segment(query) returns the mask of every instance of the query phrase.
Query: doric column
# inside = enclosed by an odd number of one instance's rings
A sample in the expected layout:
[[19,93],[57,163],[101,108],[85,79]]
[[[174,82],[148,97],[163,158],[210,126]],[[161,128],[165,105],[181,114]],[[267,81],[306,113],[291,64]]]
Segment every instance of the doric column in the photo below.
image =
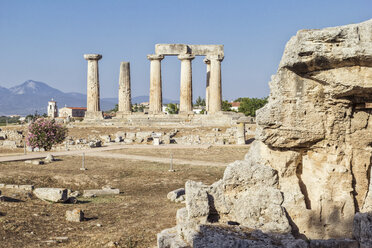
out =
[[99,83],[99,79],[98,62],[102,57],[102,55],[98,54],[85,54],[84,57],[88,62],[87,77],[87,110],[85,114],[85,118],[90,119],[102,119],[103,117],[102,113],[100,110],[100,102]]
[[203,60],[206,65],[207,65],[206,82],[206,95],[205,99],[206,109],[205,109],[207,113],[209,110],[209,106],[210,92],[209,94],[210,87],[209,89],[210,85],[210,71],[211,69],[210,60],[206,58]]
[[220,55],[211,55],[207,57],[210,61],[211,70],[210,72],[209,101],[209,113],[213,114],[218,112],[222,110],[222,97],[221,76],[221,61],[222,61],[224,57]]
[[195,56],[191,54],[182,54],[178,56],[178,59],[181,60],[181,68],[180,89],[180,107],[179,112],[182,113],[192,114],[193,112],[192,101],[192,65],[191,61],[195,58]]
[[245,123],[243,122],[241,122],[237,124],[237,136],[236,134],[237,140],[237,144],[240,145],[244,145],[246,141],[245,140]]
[[131,95],[130,74],[130,66],[129,62],[121,62],[120,68],[119,83],[119,91],[118,114],[127,114],[131,113]]
[[162,89],[161,68],[161,61],[164,57],[163,55],[159,55],[156,54],[152,55],[148,55],[147,57],[150,61],[150,85],[149,108],[149,112],[152,114],[157,114],[162,112]]

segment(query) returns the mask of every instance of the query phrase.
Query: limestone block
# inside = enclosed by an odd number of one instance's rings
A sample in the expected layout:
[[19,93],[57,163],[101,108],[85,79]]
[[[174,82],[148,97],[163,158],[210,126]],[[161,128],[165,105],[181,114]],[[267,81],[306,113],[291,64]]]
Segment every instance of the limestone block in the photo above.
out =
[[356,240],[348,239],[331,239],[327,240],[310,240],[310,243],[309,248],[335,248],[333,247],[342,248],[359,248],[359,245],[357,241]]
[[[175,190],[174,190],[168,193],[167,195],[167,199],[169,199],[171,201],[176,201],[174,202],[182,201],[184,200],[185,190],[184,188],[180,188]],[[181,198],[183,199],[180,199]]]
[[195,55],[199,55],[220,54],[224,55],[223,45],[197,45],[175,44],[156,44],[155,47],[155,52],[156,54],[169,55],[176,55],[190,53]]
[[356,213],[354,218],[353,229],[353,236],[359,243],[361,248],[362,247],[372,247],[372,215],[369,213]]
[[131,132],[127,132],[126,134],[126,138],[134,140],[136,137],[136,133]]
[[126,134],[124,131],[119,131],[115,133],[115,137],[117,138],[118,137],[125,138]]
[[120,194],[120,189],[116,189],[107,188],[103,189],[99,189],[85,190],[83,192],[83,197],[91,197],[93,195],[97,196],[112,195]]
[[199,231],[193,240],[193,247],[219,248],[228,247],[252,247],[259,248],[263,247],[278,248],[307,248],[308,244],[303,240],[298,240],[294,239],[292,235],[275,235],[271,236],[256,230],[254,231],[243,230],[236,228],[225,226],[203,225],[199,227]]
[[252,161],[243,160],[239,161],[239,160],[228,165],[224,173],[223,180],[226,185],[244,185],[249,187],[253,187],[255,186],[259,187],[270,186],[278,186],[278,176],[276,171],[268,166],[263,165],[250,162]]
[[186,195],[186,210],[187,208],[189,218],[194,218],[203,217],[204,221],[208,217],[210,209],[208,202],[208,193],[207,195],[208,186],[205,185],[200,182],[190,181],[191,180],[187,181],[185,185]]
[[128,144],[132,144],[133,143],[133,139],[129,138],[125,138],[124,141],[124,143]]
[[158,248],[190,248],[190,247],[186,242],[182,240],[182,238],[178,235],[177,230],[174,226],[173,228],[166,229],[162,231],[163,232],[157,234],[157,244]]
[[16,141],[10,140],[4,140],[3,142],[3,146],[7,148],[12,148],[10,149],[14,148],[17,148]]
[[80,222],[84,220],[84,212],[82,210],[78,209],[75,209],[71,210],[67,210],[66,213],[66,220],[72,222]]
[[34,195],[40,199],[45,201],[56,202],[64,202],[66,201],[68,196],[67,191],[67,189],[61,188],[36,188],[33,192]]
[[45,159],[45,162],[49,163],[55,161],[55,159],[53,155],[52,154],[48,154]]
[[158,137],[154,137],[153,140],[153,145],[158,146],[160,145],[160,138]]
[[38,160],[33,160],[32,163],[34,165],[39,165],[44,164],[44,161]]
[[109,135],[101,135],[100,138],[104,141],[102,142],[109,143],[111,142],[111,136]]
[[137,132],[135,135],[136,138],[145,139],[143,140],[147,141],[147,139],[151,137],[153,132],[149,131],[150,132]]
[[34,190],[34,185],[19,185],[19,189],[21,190],[30,191]]
[[162,143],[165,144],[170,144],[171,142],[171,140],[170,135],[163,135],[161,139],[162,139]]

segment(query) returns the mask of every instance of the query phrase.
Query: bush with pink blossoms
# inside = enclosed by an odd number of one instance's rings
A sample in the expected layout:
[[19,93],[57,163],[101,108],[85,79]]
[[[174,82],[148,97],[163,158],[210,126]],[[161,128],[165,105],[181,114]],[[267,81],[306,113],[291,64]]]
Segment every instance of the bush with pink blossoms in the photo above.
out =
[[27,145],[33,148],[40,148],[38,149],[44,148],[46,151],[51,149],[53,145],[58,144],[63,142],[67,135],[67,128],[57,123],[53,120],[43,118],[39,118],[31,123],[28,128],[28,133],[26,139]]

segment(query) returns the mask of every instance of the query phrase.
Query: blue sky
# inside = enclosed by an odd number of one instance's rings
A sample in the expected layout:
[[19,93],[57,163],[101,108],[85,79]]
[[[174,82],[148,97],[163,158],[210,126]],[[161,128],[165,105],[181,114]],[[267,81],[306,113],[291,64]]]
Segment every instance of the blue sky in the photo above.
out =
[[[120,61],[131,62],[132,96],[149,95],[149,62],[145,56],[154,52],[154,44],[159,43],[213,44],[223,44],[225,49],[225,58],[222,64],[223,99],[232,100],[239,97],[263,97],[269,94],[268,82],[277,69],[286,42],[300,29],[320,28],[361,22],[372,18],[372,0],[331,0],[327,1],[279,0],[244,1],[194,0],[183,1],[179,0],[156,1],[134,0],[130,1],[108,0],[55,0],[51,1],[31,0],[0,0],[0,86],[9,87],[19,84],[29,79],[44,82],[62,91],[86,93],[86,62],[83,58],[83,53],[99,53],[104,56],[100,63],[101,97],[117,97]],[[162,61],[163,79],[163,97],[176,100],[179,98],[180,62],[176,57],[167,57]],[[205,94],[205,74],[206,68],[202,61],[204,57],[197,57],[193,62],[193,89],[194,99]]]

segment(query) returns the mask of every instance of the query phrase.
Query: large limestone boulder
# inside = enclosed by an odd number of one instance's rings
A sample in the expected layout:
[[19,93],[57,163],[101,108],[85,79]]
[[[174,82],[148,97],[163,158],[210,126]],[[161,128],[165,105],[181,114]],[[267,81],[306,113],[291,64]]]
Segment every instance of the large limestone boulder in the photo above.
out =
[[45,201],[56,202],[65,202],[68,198],[68,191],[67,189],[59,188],[36,188],[33,192],[34,195],[38,198]]
[[[220,247],[207,244],[218,240],[218,244],[252,247],[256,247],[244,241],[234,241],[234,237],[245,237],[241,234],[233,236],[234,225],[242,229],[238,232],[253,233],[245,228],[262,231],[266,234],[276,233],[278,240],[290,240],[282,247],[357,247],[355,241],[347,238],[353,238],[353,220],[356,212],[363,212],[356,216],[354,236],[360,244],[369,247],[370,243],[369,217],[361,214],[372,211],[372,185],[370,178],[372,155],[372,122],[370,118],[372,111],[372,20],[361,23],[318,30],[300,30],[287,44],[277,72],[271,79],[268,104],[258,111],[256,119],[257,124],[256,137],[244,161],[236,161],[228,166],[221,180],[209,186],[194,182],[186,182],[186,208],[177,211],[177,239],[180,238],[192,247]],[[284,239],[288,235],[293,235],[297,238],[307,238],[317,241],[297,244],[298,239]],[[226,232],[213,227],[217,225],[226,225]],[[280,247],[266,243],[259,247]]]

